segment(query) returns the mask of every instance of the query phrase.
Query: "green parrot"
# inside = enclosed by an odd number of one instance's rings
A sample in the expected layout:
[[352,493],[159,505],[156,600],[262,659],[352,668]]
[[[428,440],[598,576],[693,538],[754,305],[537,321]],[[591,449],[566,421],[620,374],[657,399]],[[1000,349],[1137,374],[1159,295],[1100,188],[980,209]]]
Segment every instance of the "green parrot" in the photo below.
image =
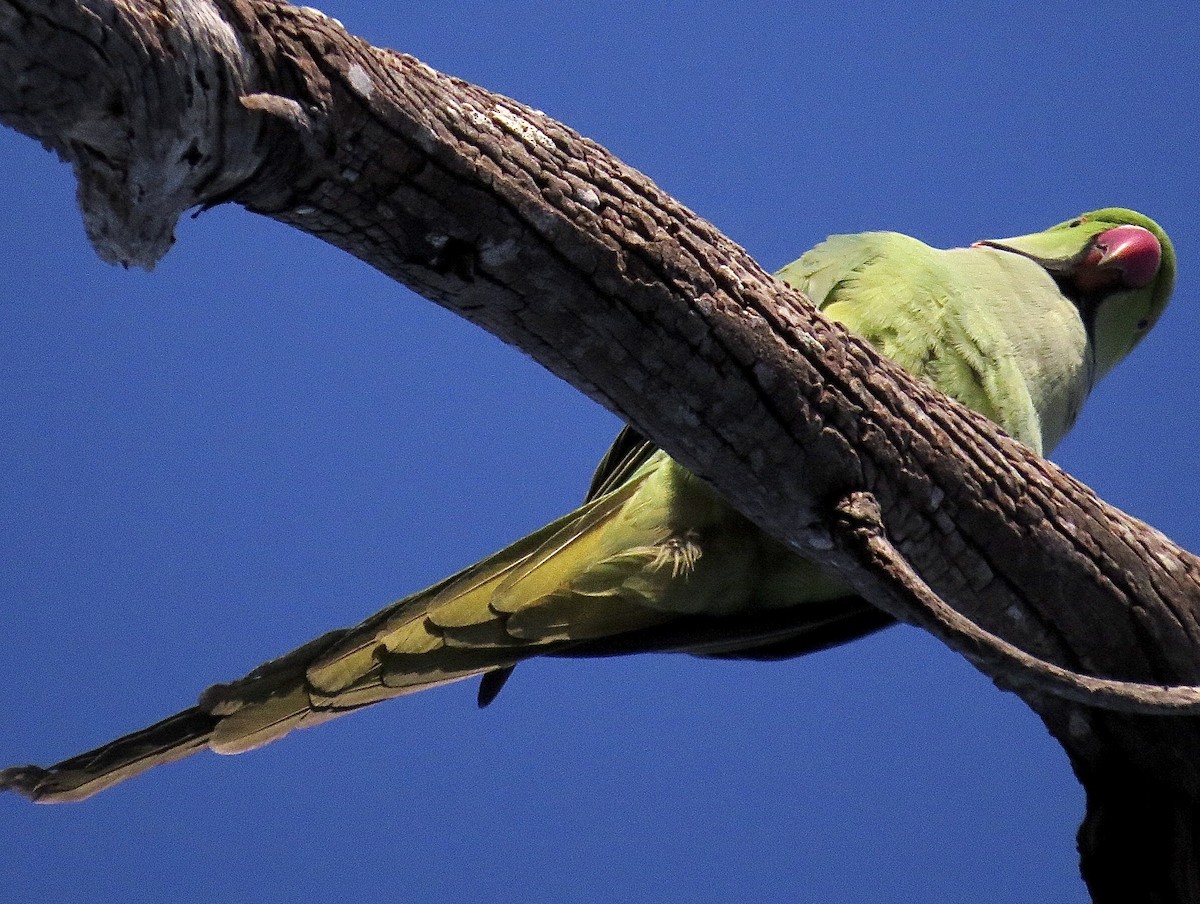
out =
[[[480,675],[479,705],[490,703],[518,662],[536,656],[589,656],[672,650],[706,657],[774,660],[800,655],[883,628],[892,620],[812,563],[762,532],[668,455],[626,427],[600,463],[583,506],[477,564],[384,609],[356,626],[328,633],[232,682],[206,689],[196,705],[147,728],[50,767],[24,766],[0,771],[0,787],[43,802],[80,800],[149,768],[207,748],[226,755],[253,749],[286,734],[386,699]],[[879,232],[831,237],[777,274],[901,366],[976,410],[1040,453],[1049,452],[1070,429],[1093,385],[1135,346],[1161,315],[1174,286],[1175,262],[1172,245],[1156,223],[1130,210],[1111,208],[1088,213],[1039,233],[940,251],[902,234]]]

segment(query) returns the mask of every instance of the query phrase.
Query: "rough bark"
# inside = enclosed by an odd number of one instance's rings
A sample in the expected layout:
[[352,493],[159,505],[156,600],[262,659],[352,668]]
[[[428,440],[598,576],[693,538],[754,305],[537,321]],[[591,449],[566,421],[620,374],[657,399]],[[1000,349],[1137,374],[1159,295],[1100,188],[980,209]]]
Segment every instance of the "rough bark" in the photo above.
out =
[[[102,258],[149,267],[170,247],[176,217],[191,207],[232,201],[327,240],[518,347],[641,429],[771,533],[832,567],[880,607],[913,616],[899,575],[872,566],[836,514],[852,496],[869,497],[903,566],[957,613],[1029,654],[1083,674],[1165,686],[1200,683],[1200,562],[1151,528],[1104,504],[1090,490],[976,416],[895,368],[762,271],[747,253],[597,145],[535,110],[356,39],[320,12],[268,0],[0,0],[0,119],[53,149],[76,168],[85,224]],[[1083,872],[1097,901],[1171,901],[1198,901],[1196,844],[1200,799],[1200,723],[1193,717],[1124,714],[1072,702],[981,657],[971,657],[999,683],[1013,685],[1067,750],[1089,797],[1089,813],[1079,836]]]

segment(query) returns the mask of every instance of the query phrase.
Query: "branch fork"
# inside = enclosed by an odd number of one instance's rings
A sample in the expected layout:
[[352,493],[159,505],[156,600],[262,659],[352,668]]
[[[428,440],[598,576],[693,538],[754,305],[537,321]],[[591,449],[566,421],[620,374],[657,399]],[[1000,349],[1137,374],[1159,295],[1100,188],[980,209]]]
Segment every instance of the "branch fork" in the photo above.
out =
[[950,606],[920,577],[900,551],[888,540],[880,505],[872,493],[861,491],[846,495],[835,505],[831,531],[835,543],[853,556],[865,572],[874,577],[882,592],[871,596],[872,601],[898,620],[923,628],[988,674],[998,685],[1030,694],[1049,694],[1075,703],[1116,712],[1150,715],[1192,715],[1200,713],[1200,685],[1163,686],[1087,676],[1039,658],[989,632]]

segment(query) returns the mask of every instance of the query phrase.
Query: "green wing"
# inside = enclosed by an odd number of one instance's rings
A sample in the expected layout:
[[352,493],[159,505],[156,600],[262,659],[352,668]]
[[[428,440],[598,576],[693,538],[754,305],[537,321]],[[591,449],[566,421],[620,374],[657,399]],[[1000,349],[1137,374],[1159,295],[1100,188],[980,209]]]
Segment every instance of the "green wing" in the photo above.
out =
[[644,438],[632,427],[627,425],[619,433],[597,467],[585,497],[586,503],[611,491],[625,482],[655,454],[659,451],[658,447]]

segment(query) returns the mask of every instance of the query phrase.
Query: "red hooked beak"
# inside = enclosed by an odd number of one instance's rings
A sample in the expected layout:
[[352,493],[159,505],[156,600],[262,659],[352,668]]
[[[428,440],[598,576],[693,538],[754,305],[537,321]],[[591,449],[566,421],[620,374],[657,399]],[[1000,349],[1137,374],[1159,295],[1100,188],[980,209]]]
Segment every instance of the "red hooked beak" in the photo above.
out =
[[1154,280],[1161,262],[1162,250],[1159,241],[1149,230],[1133,225],[1119,225],[1096,236],[1081,269],[1091,274],[1098,283],[1109,282],[1104,271],[1116,270],[1120,274],[1122,289],[1143,289]]

